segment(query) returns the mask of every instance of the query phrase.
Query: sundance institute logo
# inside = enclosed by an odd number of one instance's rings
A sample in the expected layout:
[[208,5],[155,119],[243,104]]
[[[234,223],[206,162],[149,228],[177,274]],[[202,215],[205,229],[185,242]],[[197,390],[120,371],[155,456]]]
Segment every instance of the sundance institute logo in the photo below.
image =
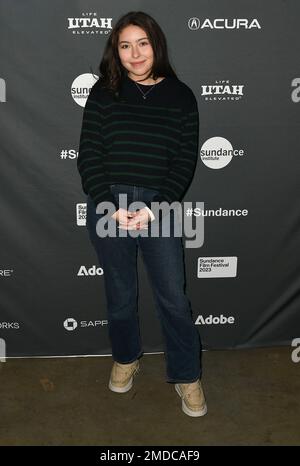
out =
[[71,85],[71,95],[73,99],[76,103],[82,107],[85,107],[91,89],[99,78],[95,79],[94,75],[90,73],[83,73],[74,79]]

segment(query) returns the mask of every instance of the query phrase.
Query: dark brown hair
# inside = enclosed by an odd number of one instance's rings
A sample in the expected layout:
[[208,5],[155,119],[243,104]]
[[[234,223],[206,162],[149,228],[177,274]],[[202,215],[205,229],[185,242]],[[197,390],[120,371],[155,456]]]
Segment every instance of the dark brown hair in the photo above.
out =
[[127,74],[127,71],[122,64],[119,57],[118,48],[119,34],[124,28],[130,25],[134,25],[138,26],[145,31],[153,50],[153,66],[145,80],[149,78],[153,73],[153,80],[161,76],[178,78],[169,61],[166,38],[162,30],[154,18],[142,11],[131,11],[119,18],[112,30],[106,43],[102,58],[99,67],[99,78],[101,85],[111,91],[116,99],[119,97],[119,89],[121,81]]

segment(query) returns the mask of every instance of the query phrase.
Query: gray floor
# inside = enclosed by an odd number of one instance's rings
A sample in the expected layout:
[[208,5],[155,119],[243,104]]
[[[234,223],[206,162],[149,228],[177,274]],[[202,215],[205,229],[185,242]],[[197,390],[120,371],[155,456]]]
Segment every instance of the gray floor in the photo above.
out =
[[163,354],[144,355],[141,360],[141,369],[135,380],[133,388],[125,394],[112,393],[107,387],[112,361],[112,357],[33,359],[10,359],[1,364],[0,377],[1,414],[0,445],[160,445],[283,445],[300,444],[300,364],[292,363],[290,347],[277,348],[204,352],[203,357],[204,372],[203,381],[208,407],[208,414],[202,418],[192,418],[181,412],[181,401],[172,384],[165,383],[165,363]]

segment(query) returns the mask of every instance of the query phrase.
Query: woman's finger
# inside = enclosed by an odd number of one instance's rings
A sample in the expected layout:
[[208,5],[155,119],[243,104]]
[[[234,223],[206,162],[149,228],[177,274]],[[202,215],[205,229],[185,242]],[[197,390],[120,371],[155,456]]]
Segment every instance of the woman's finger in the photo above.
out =
[[133,230],[148,229],[148,226],[146,225],[141,225],[138,229],[136,225],[129,225],[123,224],[125,225],[119,225],[118,228],[126,230]]

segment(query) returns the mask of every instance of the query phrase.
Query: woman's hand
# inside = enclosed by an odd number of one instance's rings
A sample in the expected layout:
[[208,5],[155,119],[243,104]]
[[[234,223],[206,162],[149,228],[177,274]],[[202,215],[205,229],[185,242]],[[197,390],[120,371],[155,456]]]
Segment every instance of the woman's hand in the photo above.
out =
[[128,218],[131,218],[133,213],[122,208],[119,208],[111,217],[120,223],[126,223],[128,220]]
[[144,208],[136,212],[131,212],[121,208],[113,214],[112,217],[119,222],[119,228],[127,230],[133,230],[148,229],[148,224],[150,217],[148,210]]

